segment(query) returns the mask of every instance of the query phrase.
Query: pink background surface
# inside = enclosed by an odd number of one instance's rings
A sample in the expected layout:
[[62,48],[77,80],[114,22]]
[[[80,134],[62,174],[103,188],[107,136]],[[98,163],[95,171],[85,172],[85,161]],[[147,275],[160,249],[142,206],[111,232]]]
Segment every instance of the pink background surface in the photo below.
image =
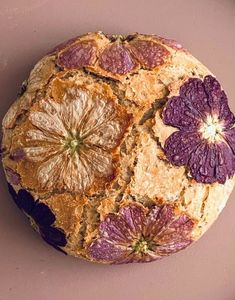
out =
[[[235,300],[235,191],[231,197],[227,206],[218,220],[199,242],[182,252],[158,262],[150,264],[138,264],[115,266],[105,266],[93,264],[61,254],[48,246],[40,238],[30,227],[27,221],[12,202],[11,202],[4,183],[0,187],[1,196],[0,211],[0,300],[40,299],[49,300],[77,299],[88,300],[92,299],[179,300]],[[107,33],[131,33],[136,31],[144,33],[153,33],[177,39],[216,74],[227,92],[233,111],[235,111],[235,60],[234,56],[235,38],[235,1],[209,0],[187,1],[183,0],[167,1],[160,0],[116,1],[111,0],[77,1],[66,0],[52,1],[0,0],[0,95],[1,103],[0,110],[1,118],[14,100],[20,84],[27,76],[34,63],[55,44],[76,35],[89,31],[102,30]],[[4,175],[1,169],[1,180]]]

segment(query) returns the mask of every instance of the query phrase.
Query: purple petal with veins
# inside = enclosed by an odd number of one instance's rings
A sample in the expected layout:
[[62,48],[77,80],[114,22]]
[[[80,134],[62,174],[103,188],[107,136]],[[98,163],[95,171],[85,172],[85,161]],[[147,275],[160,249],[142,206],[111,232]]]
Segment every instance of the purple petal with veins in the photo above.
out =
[[99,59],[99,63],[100,67],[109,72],[122,75],[126,74],[130,72],[136,67],[136,63],[131,55],[131,54],[128,48],[124,45],[117,43],[113,43],[105,48],[103,52],[101,54]]
[[233,152],[234,155],[235,153],[235,128],[230,128],[232,129],[226,130],[223,134],[223,135],[226,141],[230,147]]
[[230,128],[235,123],[235,119],[233,114],[229,108],[226,94],[221,89],[221,87],[219,83],[216,79],[211,76],[206,76],[204,80],[204,82],[205,90],[207,94],[208,102],[211,108],[211,114],[215,114],[219,116],[219,120],[223,121],[223,123],[226,128]]
[[211,109],[209,104],[207,95],[205,91],[204,85],[202,80],[197,78],[190,78],[186,83],[181,86],[180,91],[180,95],[183,100],[190,109],[192,113],[196,116],[200,116],[200,119],[203,119],[210,113]]
[[222,142],[217,144],[216,143],[217,151],[217,162],[216,166],[215,175],[216,178],[219,183],[225,183],[225,181],[229,178],[233,176],[235,167],[235,158],[234,154],[232,150],[226,143]]
[[180,129],[185,129],[183,128],[192,129],[190,130],[199,128],[200,122],[200,115],[198,111],[193,108],[191,104],[186,101],[181,97],[175,97],[177,96],[170,98],[167,103],[166,109],[163,111],[163,115],[162,115],[164,123],[167,125],[171,125]]
[[114,264],[137,262],[148,262],[159,259],[163,256],[174,253],[180,249],[184,248],[192,242],[190,236],[194,223],[188,216],[179,214],[176,215],[172,206],[168,205],[160,206],[155,206],[149,209],[147,214],[147,209],[138,204],[130,204],[121,208],[118,214],[109,214],[100,225],[99,230],[100,237],[93,241],[88,248],[88,253],[91,258],[95,260]]
[[157,252],[159,256],[167,256],[169,255],[177,252],[184,249],[189,246],[192,242],[192,240],[179,239],[179,240],[174,241],[170,243],[164,244],[166,245],[161,245],[157,247]]
[[173,134],[169,136],[165,143],[164,148],[165,149],[167,158],[175,165],[180,166],[187,164],[190,158],[192,152],[197,148],[201,141],[199,133],[195,131],[189,132],[190,131],[185,131],[181,130],[183,131],[177,131],[173,133]]
[[65,67],[69,69],[78,68],[82,68],[91,64],[94,60],[97,50],[96,44],[92,41],[81,41],[71,46],[64,51],[60,54],[58,60],[58,64],[63,67]]
[[99,229],[102,236],[106,238],[121,244],[125,244],[127,241],[131,241],[132,236],[132,232],[125,220],[120,216],[112,214],[109,214],[105,219],[100,225]]
[[179,215],[170,223],[166,226],[163,229],[156,237],[156,243],[160,245],[164,245],[168,243],[176,242],[179,240],[187,240],[187,236],[189,235],[193,228],[194,224],[192,220],[186,215]]
[[174,215],[173,214],[173,210],[171,206],[169,206],[165,205],[167,206],[162,206],[160,209],[156,207],[150,211],[150,212],[147,218],[147,222],[145,230],[145,235],[150,237],[151,238],[159,235],[173,219]]
[[100,238],[93,242],[92,243],[89,247],[88,252],[91,257],[97,260],[100,260],[109,262],[120,261],[124,259],[129,256],[132,251],[130,247],[130,249],[124,246],[111,242],[111,241],[104,238]]
[[136,39],[138,40],[134,40],[130,43],[131,49],[131,50],[139,62],[147,68],[152,69],[160,65],[162,65],[170,53],[169,52],[165,47],[158,43],[152,42],[154,41]]
[[131,232],[135,237],[139,235],[143,230],[143,228],[145,224],[145,213],[143,210],[143,208],[137,205],[131,205],[121,208],[120,213],[120,214],[126,222],[126,223],[130,229]]
[[225,143],[222,142],[218,144],[209,143],[211,144],[203,143],[192,153],[189,163],[190,170],[193,177],[198,182],[209,183],[218,182],[224,184],[227,178],[233,174],[234,163],[234,159],[233,154],[231,150]]

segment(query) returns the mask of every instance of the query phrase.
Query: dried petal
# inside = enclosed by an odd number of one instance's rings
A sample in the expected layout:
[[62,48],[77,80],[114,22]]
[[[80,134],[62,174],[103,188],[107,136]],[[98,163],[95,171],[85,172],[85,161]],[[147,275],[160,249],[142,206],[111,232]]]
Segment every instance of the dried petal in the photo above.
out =
[[[46,159],[50,156],[56,155],[58,152],[58,146],[55,150],[55,146],[47,146],[43,145],[45,146],[40,146],[30,147],[24,148],[27,158],[27,160],[34,162],[44,161]],[[34,140],[34,138],[31,139]]]
[[163,120],[166,125],[170,125],[176,127],[180,129],[195,129],[199,127],[200,123],[200,116],[199,112],[195,110],[192,106],[190,102],[179,96],[177,97],[173,97],[169,99],[165,108],[163,112]]
[[[111,150],[115,148],[117,144],[117,140],[120,140],[123,134],[124,133],[123,128],[120,123],[116,120],[111,120],[106,123],[102,124],[99,128],[98,132],[97,130],[92,133],[87,137],[85,138],[85,142],[91,145],[96,145],[97,147],[101,147],[106,150]],[[123,119],[122,122],[126,122]]]
[[20,208],[25,211],[28,215],[30,215],[35,206],[35,201],[32,195],[27,191],[23,189],[20,189],[18,193],[17,200]]
[[235,157],[232,149],[228,147],[226,143],[222,142],[217,144],[216,143],[217,151],[217,158],[216,171],[215,169],[216,174],[215,176],[217,180],[219,183],[223,183],[229,178],[233,176],[235,168]]
[[[61,154],[56,153],[58,154],[57,155],[50,158],[45,161],[46,162],[41,163],[37,171],[37,176],[38,180],[43,188],[48,190],[50,189],[57,183],[56,188],[60,183],[59,178],[60,178],[66,165],[67,159],[66,161],[66,157],[63,153]],[[61,170],[61,173],[59,173],[59,170]]]
[[18,148],[13,151],[12,152],[10,155],[10,159],[14,160],[15,161],[19,161],[25,158],[26,154],[24,150],[25,149],[19,148]]
[[66,245],[67,241],[65,235],[62,230],[50,226],[55,222],[55,216],[51,211],[48,206],[43,203],[40,203],[34,200],[33,196],[28,192],[26,190],[20,189],[18,195],[10,184],[8,184],[8,188],[11,195],[17,206],[21,209],[25,211],[28,215],[32,217],[37,224],[39,228],[41,234],[43,238],[46,242],[54,247],[58,250],[62,251],[58,246],[62,247]]
[[225,131],[223,135],[226,141],[229,145],[233,152],[234,155],[235,153],[235,128],[231,128],[231,129]]
[[117,215],[109,214],[105,219],[100,225],[99,230],[102,237],[111,241],[111,242],[115,242],[119,245],[126,245],[130,242],[131,242],[133,237],[133,233],[126,222],[123,218]]
[[188,107],[190,108],[191,112],[197,116],[199,116],[204,119],[211,111],[210,106],[208,102],[208,97],[205,91],[204,85],[202,81],[203,80],[201,80],[197,78],[190,78],[186,83],[181,86],[180,91],[180,95],[183,100]]
[[192,243],[192,240],[179,239],[178,241],[175,241],[168,244],[158,246],[157,248],[157,252],[159,256],[167,256],[171,254],[175,253],[186,248],[187,247]]
[[130,43],[132,51],[139,62],[147,68],[152,69],[158,66],[163,64],[169,53],[167,49],[161,45],[152,41],[146,40],[135,40]]
[[223,124],[224,128],[228,129],[235,125],[235,119],[234,115],[231,111],[228,104],[228,100],[226,95],[225,94],[223,90],[221,93],[221,94],[220,112],[219,113],[219,120],[223,122],[220,122]]
[[158,245],[165,245],[169,243],[170,244],[174,242],[176,242],[184,240],[188,240],[188,238],[193,228],[194,224],[194,222],[186,215],[177,215],[179,216],[174,216],[174,218],[172,218],[172,222],[169,222],[163,229],[155,238]]
[[61,177],[60,182],[64,178],[65,183],[67,188],[72,190],[75,191],[83,191],[87,189],[92,183],[94,179],[94,175],[92,172],[92,165],[88,162],[92,163],[86,158],[84,160],[82,155],[80,155],[80,157],[76,154],[74,154],[74,160],[68,160],[68,162],[65,162],[63,169],[63,173],[61,173]]
[[190,158],[192,152],[197,148],[201,141],[201,140],[200,136],[198,132],[193,132],[185,131],[181,130],[183,131],[177,131],[173,133],[173,134],[169,136],[165,143],[164,148],[167,157],[171,163],[178,166],[187,165]]
[[132,205],[126,206],[122,208],[121,207],[120,214],[123,218],[127,224],[131,231],[133,236],[136,237],[140,236],[143,231],[143,230],[145,223],[145,212],[141,206],[135,205],[134,204]]
[[[82,90],[78,89],[71,89],[67,87],[66,91],[63,95],[65,101],[61,103],[57,103],[54,101],[41,102],[43,107],[46,112],[51,111],[51,114],[56,114],[62,121],[66,130],[68,131],[72,129],[74,130],[78,129],[81,130],[80,127],[85,125],[89,121],[91,112],[95,110],[100,110],[102,105],[102,100],[98,102],[93,101],[92,97],[86,92]],[[102,119],[104,119],[104,115]]]
[[31,213],[31,216],[39,226],[47,226],[52,225],[55,221],[55,217],[53,213],[51,211],[48,206],[43,203],[37,203]]
[[11,184],[18,185],[20,182],[20,175],[16,172],[9,168],[5,168],[6,174],[6,175],[8,179]]
[[188,80],[180,89],[180,96],[171,97],[168,101],[163,113],[163,120],[165,124],[174,126],[180,129],[184,129],[189,130],[198,128],[202,118],[205,119],[207,115],[205,114],[210,112],[210,108],[207,102],[207,97],[205,93],[203,85],[201,80],[193,78]]
[[123,260],[127,257],[128,257],[131,252],[131,249],[127,249],[126,247],[116,244],[114,244],[108,240],[104,238],[100,238],[102,239],[98,239],[92,243],[89,247],[88,252],[90,256],[91,257],[96,260],[110,262],[119,262]]
[[82,119],[80,125],[81,136],[87,136],[93,133],[95,133],[99,132],[103,125],[106,125],[109,121],[114,119],[116,116],[115,108],[114,103],[111,102],[104,99],[95,99],[91,105],[90,104],[90,108]]
[[184,215],[179,215],[170,223],[169,228],[173,228],[173,229],[182,231],[182,233],[186,233],[187,231],[187,234],[191,231],[193,227],[193,223],[189,216],[182,214]]
[[65,67],[69,69],[78,68],[82,68],[92,64],[94,61],[96,55],[97,49],[97,47],[94,41],[81,41],[71,46],[65,50],[61,53],[60,54],[58,60],[58,64],[63,67]]
[[216,180],[215,175],[216,160],[217,158],[216,148],[214,144],[210,145],[206,143],[202,143],[192,154],[191,158],[189,162],[190,170],[193,177],[197,182],[212,183]]
[[211,109],[211,114],[215,114],[219,116],[219,120],[223,121],[223,125],[227,128],[230,128],[235,122],[235,118],[233,114],[230,110],[228,106],[228,102],[226,94],[221,89],[221,87],[218,81],[213,77],[209,75],[204,78],[204,84],[208,99],[208,103]]
[[82,153],[80,157],[81,161],[85,164],[85,160],[88,164],[86,169],[90,168],[93,172],[91,172],[95,175],[99,175],[108,177],[109,176],[113,173],[112,164],[112,159],[111,155],[107,152],[103,151],[103,150],[96,146],[91,147],[93,148],[89,147]]
[[48,134],[53,136],[54,135],[59,137],[60,138],[66,136],[67,133],[61,120],[58,115],[54,114],[55,115],[51,115],[46,112],[42,112],[36,111],[38,112],[31,112],[29,118],[33,125],[39,129],[44,133],[44,135]]
[[171,206],[167,205],[165,205],[160,208],[156,206],[152,209],[148,215],[147,220],[147,222],[145,230],[145,235],[153,239],[161,233],[173,219],[173,210]]
[[67,243],[66,237],[63,231],[54,227],[49,226],[45,226],[40,228],[40,232],[44,240],[48,243],[54,246],[64,247]]
[[132,71],[136,66],[136,64],[131,55],[128,49],[125,45],[118,43],[113,43],[105,48],[104,50],[101,54],[99,59],[99,63],[100,67],[109,72],[122,75],[126,74]]
[[231,149],[222,142],[219,144],[212,144],[202,143],[192,154],[189,163],[190,170],[192,175],[198,183],[199,182],[208,183],[212,183],[217,181],[220,183],[224,183],[229,176],[234,173],[234,158]]
[[219,83],[214,77],[210,76],[206,76],[204,79],[204,84],[205,90],[207,94],[208,102],[212,110],[211,112],[214,113],[219,114],[221,101],[221,87]]
[[[58,139],[57,138],[52,136],[52,135],[45,134],[43,131],[36,129],[32,129],[27,132],[27,141],[34,140],[35,142],[39,142],[39,143],[44,141],[50,143],[58,143]],[[32,148],[37,148],[35,147],[34,147]]]
[[148,251],[147,253],[143,255],[139,255],[139,254],[133,252],[129,255],[122,259],[117,260],[114,262],[112,263],[116,264],[120,264],[137,263],[145,263],[152,262],[158,260],[162,258],[162,256],[161,256],[155,252],[151,251]]

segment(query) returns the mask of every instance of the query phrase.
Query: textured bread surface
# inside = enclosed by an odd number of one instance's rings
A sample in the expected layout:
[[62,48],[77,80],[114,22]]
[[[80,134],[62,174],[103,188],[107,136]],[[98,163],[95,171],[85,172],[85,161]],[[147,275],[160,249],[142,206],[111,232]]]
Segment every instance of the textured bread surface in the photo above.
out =
[[[38,62],[23,85],[21,92],[5,116],[3,123],[2,159],[10,191],[17,204],[28,216],[33,226],[49,244],[71,255],[102,263],[113,263],[151,261],[181,250],[201,236],[216,219],[225,205],[234,185],[233,171],[223,182],[217,180],[204,182],[191,174],[187,164],[178,165],[172,162],[166,154],[166,141],[180,128],[167,124],[163,117],[163,113],[169,100],[180,95],[180,88],[191,79],[202,81],[208,76],[215,77],[210,71],[178,43],[154,35],[108,36],[101,32],[85,34],[57,47]],[[159,223],[152,242],[149,223],[150,219]],[[172,213],[174,217],[164,217]],[[160,243],[156,242],[158,236]]]

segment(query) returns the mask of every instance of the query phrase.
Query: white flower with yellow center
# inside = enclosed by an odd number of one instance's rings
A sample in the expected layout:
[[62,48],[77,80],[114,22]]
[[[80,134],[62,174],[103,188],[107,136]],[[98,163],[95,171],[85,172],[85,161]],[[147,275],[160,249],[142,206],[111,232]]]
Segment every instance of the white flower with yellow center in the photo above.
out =
[[113,151],[119,144],[128,125],[128,116],[123,109],[116,104],[113,99],[108,99],[97,93],[92,95],[85,89],[73,87],[66,89],[63,99],[56,100],[52,99],[44,100],[40,101],[37,109],[31,111],[29,115],[29,120],[33,126],[26,132],[26,141],[27,145],[24,149],[28,160],[35,163],[39,162],[39,166],[36,171],[35,176],[40,187],[44,190],[49,190],[53,189],[67,191],[80,192],[84,192],[91,186],[95,179],[97,183],[102,180],[106,181],[113,176],[114,172],[113,161]]

